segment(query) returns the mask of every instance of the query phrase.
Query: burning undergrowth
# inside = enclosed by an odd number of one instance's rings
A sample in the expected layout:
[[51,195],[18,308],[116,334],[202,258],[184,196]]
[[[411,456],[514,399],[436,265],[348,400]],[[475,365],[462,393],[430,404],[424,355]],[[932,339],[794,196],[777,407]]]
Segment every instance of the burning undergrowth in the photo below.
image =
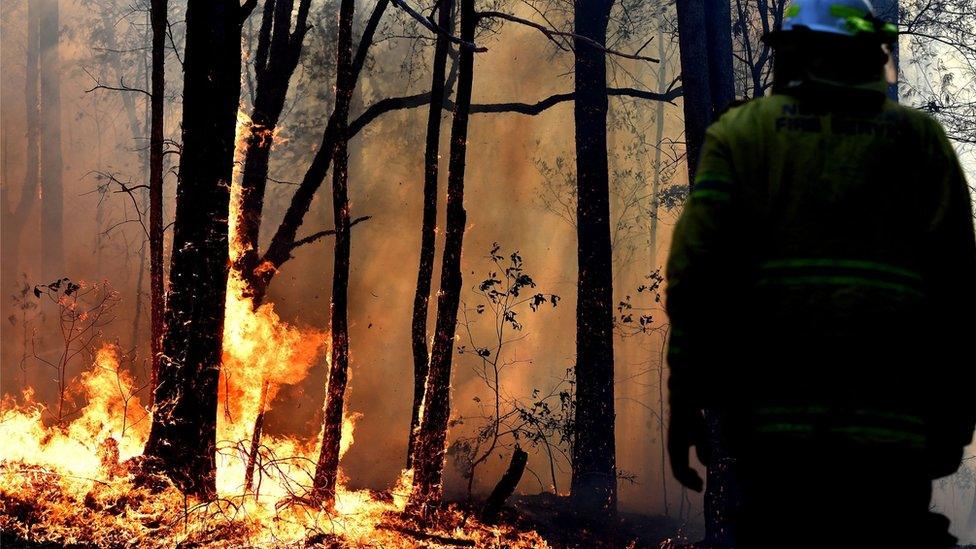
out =
[[[294,545],[411,547],[464,545],[530,547],[546,545],[535,533],[521,533],[509,526],[488,527],[454,508],[437,515],[436,527],[421,528],[400,517],[410,491],[411,476],[407,471],[392,489],[384,492],[339,488],[333,509],[309,504],[318,438],[263,436],[252,458],[254,419],[268,407],[281,383],[299,383],[327,346],[325,334],[285,325],[268,305],[254,311],[233,301],[242,299],[240,291],[229,292],[218,428],[218,497],[210,502],[190,499],[165,477],[151,473],[153,466],[140,454],[150,428],[146,408],[136,395],[135,382],[119,363],[119,351],[108,345],[97,351],[92,368],[78,377],[73,397],[84,404],[70,419],[59,422],[29,391],[18,400],[5,398],[0,416],[0,528],[5,543],[113,546],[170,546],[181,544],[224,546],[277,546]],[[347,417],[343,429],[343,450],[353,442],[354,417]],[[253,482],[248,489],[244,472],[251,461]]]
[[[411,472],[405,471],[391,489],[381,492],[345,489],[342,474],[333,507],[314,505],[310,497],[321,433],[289,436],[262,434],[263,415],[272,411],[275,394],[285,385],[301,383],[315,364],[328,358],[328,333],[294,326],[280,320],[271,303],[254,308],[240,276],[233,272],[228,282],[217,430],[217,497],[207,502],[185,496],[167,477],[153,473],[154,464],[142,455],[151,422],[137,382],[120,363],[120,351],[110,344],[95,352],[92,366],[73,381],[68,395],[77,406],[69,416],[49,409],[28,390],[18,399],[5,397],[0,413],[0,527],[5,545],[51,544],[110,547],[195,545],[230,546],[311,546],[352,547],[483,546],[538,547],[547,545],[535,532],[523,532],[513,526],[487,526],[455,506],[447,508],[422,527],[402,517],[411,488]],[[344,415],[340,453],[351,447],[356,414]]]

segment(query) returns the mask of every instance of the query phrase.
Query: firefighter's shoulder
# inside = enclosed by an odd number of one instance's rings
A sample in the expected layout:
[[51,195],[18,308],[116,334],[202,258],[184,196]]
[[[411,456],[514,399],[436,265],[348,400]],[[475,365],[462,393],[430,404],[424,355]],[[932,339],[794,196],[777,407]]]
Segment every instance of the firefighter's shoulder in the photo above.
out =
[[939,108],[934,105],[924,105],[920,107],[909,106],[887,99],[883,108],[883,115],[888,122],[898,127],[901,138],[922,146],[935,146],[941,152],[951,153],[952,148],[942,124],[932,115]]
[[742,133],[747,135],[755,131],[756,126],[765,116],[767,111],[771,112],[772,107],[771,102],[778,101],[772,97],[767,97],[735,100],[716,113],[715,120],[709,128],[709,133],[732,137]]

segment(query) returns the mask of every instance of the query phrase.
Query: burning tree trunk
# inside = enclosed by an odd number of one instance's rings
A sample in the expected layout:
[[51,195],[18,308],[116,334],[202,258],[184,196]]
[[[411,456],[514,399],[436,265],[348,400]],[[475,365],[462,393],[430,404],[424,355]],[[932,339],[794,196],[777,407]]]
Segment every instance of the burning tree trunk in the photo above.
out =
[[[242,272],[253,307],[259,306],[278,267],[289,258],[292,250],[303,242],[311,242],[335,231],[319,233],[295,243],[295,235],[314,193],[326,175],[333,155],[337,133],[335,110],[330,117],[321,145],[289,209],[290,213],[299,199],[308,201],[300,213],[287,214],[281,225],[296,223],[287,237],[279,237],[282,233],[281,226],[267,253],[262,257],[258,255],[258,239],[263,207],[263,200],[271,141],[258,154],[263,156],[263,161],[253,163],[252,169],[260,172],[260,179],[256,174],[246,203],[242,204],[242,217],[250,217],[249,221],[244,222],[250,234],[244,236],[244,254],[236,267]],[[367,23],[355,57],[352,62],[352,76],[350,97],[353,92],[377,27],[390,0],[379,0]],[[245,472],[245,487],[250,491],[266,413],[267,399],[262,397],[252,433],[251,449]],[[265,4],[265,15],[260,32],[258,61],[255,66],[260,66],[270,53],[261,53],[263,43],[265,48],[272,48],[275,42],[271,35],[269,7],[274,2]],[[283,72],[277,76],[281,79],[273,89],[277,90],[283,86],[281,99],[283,103],[289,84]],[[301,42],[297,40],[297,34],[293,34],[288,44],[292,44],[294,60],[297,65]],[[300,13],[302,9],[308,9],[305,0],[300,4],[299,23],[307,30],[305,23],[307,16]],[[263,65],[269,69],[276,64],[272,61],[265,61]],[[262,385],[263,391],[271,380],[264,379]],[[244,179],[248,178],[248,164],[246,160]],[[272,139],[273,133],[265,130],[267,137]],[[264,264],[270,268],[256,269]],[[294,72],[293,65],[287,79]],[[357,220],[349,223],[350,227],[356,224]],[[270,58],[276,58],[272,52]]]
[[[300,0],[294,32],[290,29],[294,2],[290,0],[265,0],[254,65],[257,83],[253,109],[245,140],[244,163],[241,179],[241,201],[237,223],[237,235],[242,251],[234,267],[246,282],[245,291],[249,291],[254,278],[254,272],[260,261],[258,250],[260,230],[271,149],[275,130],[283,108],[292,75],[298,63],[305,35],[309,29],[307,22],[310,0]],[[245,488],[250,490],[264,423],[268,380],[262,381],[262,396],[252,432],[252,444],[245,472]],[[252,301],[254,307],[260,306],[260,298]]]
[[59,48],[59,0],[42,0],[38,2],[40,8],[39,31],[40,65],[40,125],[41,129],[40,158],[40,170],[42,210],[41,238],[42,254],[42,276],[50,278],[62,276],[64,267],[62,157],[61,152],[60,59]]
[[[249,126],[246,130],[244,160],[241,182],[241,201],[237,235],[243,250],[235,266],[250,284],[254,276],[254,269],[259,265],[258,244],[271,149],[275,132],[286,98],[291,78],[299,61],[304,38],[309,28],[307,20],[311,0],[300,0],[294,30],[290,30],[294,0],[266,0],[255,57],[256,93]],[[255,306],[261,304],[259,299],[254,302]]]
[[228,267],[228,228],[229,192],[234,158],[235,130],[240,90],[241,47],[241,24],[247,13],[235,0],[212,0],[208,2],[190,2],[187,9],[182,131],[183,143],[178,180],[176,214],[163,352],[150,435],[145,450],[146,456],[188,493],[205,497],[214,496],[217,398]]
[[36,203],[39,180],[40,137],[39,84],[39,2],[27,3],[28,18],[27,25],[25,102],[27,131],[26,130],[25,173],[24,181],[16,207],[12,207],[9,192],[9,180],[5,178],[0,189],[2,196],[2,236],[4,259],[2,263],[2,289],[4,293],[12,289],[17,273],[21,235],[28,218]]
[[334,502],[339,460],[345,390],[348,378],[348,292],[350,253],[350,222],[348,192],[348,114],[355,83],[352,60],[352,30],[355,0],[342,0],[340,7],[337,52],[336,105],[333,117],[336,121],[336,144],[333,156],[333,184],[332,193],[335,231],[333,280],[331,306],[331,360],[324,412],[322,442],[312,489],[313,500],[331,506]]
[[[414,447],[413,464],[414,470],[413,487],[408,504],[408,512],[427,515],[440,504],[442,493],[442,478],[447,430],[450,408],[450,382],[453,352],[462,279],[461,258],[466,219],[463,202],[468,123],[473,81],[474,52],[470,47],[462,46],[459,55],[458,83],[452,127],[448,179],[446,232],[437,305],[437,318],[429,370],[426,383],[422,417]],[[460,4],[460,38],[469,44],[473,42],[477,18],[474,7],[474,0],[462,0]]]
[[[441,117],[445,93],[445,76],[449,45],[449,38],[444,34],[437,34],[432,70],[431,89],[426,133],[425,164],[423,195],[423,214],[421,236],[420,258],[412,318],[412,345],[414,365],[414,393],[406,465],[408,469],[412,467],[413,452],[416,442],[416,433],[420,420],[420,411],[423,400],[429,361],[427,342],[428,309],[435,253],[435,233],[437,212]],[[451,32],[452,22],[453,0],[441,0],[437,6],[439,27],[447,33]]]
[[168,0],[151,0],[150,13],[151,37],[151,81],[150,114],[149,171],[149,238],[150,260],[150,336],[151,368],[150,393],[155,396],[155,389],[158,384],[164,326],[164,309],[165,305],[163,263],[163,158],[165,82],[165,46]]
[[576,164],[578,183],[577,218],[578,254],[577,341],[575,427],[572,455],[572,499],[580,509],[615,512],[617,500],[614,425],[614,387],[612,263],[606,123],[608,104],[606,81],[606,52],[592,44],[605,45],[612,0],[577,0],[575,4],[575,105]]

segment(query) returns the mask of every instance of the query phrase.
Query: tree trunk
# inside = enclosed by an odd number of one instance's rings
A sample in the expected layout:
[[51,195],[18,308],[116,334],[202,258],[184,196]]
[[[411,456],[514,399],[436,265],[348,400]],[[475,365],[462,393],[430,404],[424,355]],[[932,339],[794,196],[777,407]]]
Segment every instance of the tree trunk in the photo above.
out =
[[260,442],[262,437],[267,404],[269,387],[270,385],[268,380],[264,380],[261,388],[258,411],[252,431],[252,438],[245,471],[245,493],[251,492],[253,485],[253,476],[260,449]]
[[151,55],[150,141],[149,157],[149,190],[150,200],[149,219],[150,277],[150,335],[151,369],[150,392],[154,395],[158,383],[162,348],[162,339],[165,326],[164,319],[165,304],[163,262],[164,231],[163,222],[163,159],[165,80],[165,44],[167,21],[167,0],[151,0],[150,15],[150,22],[152,34]]
[[706,28],[709,88],[711,104],[709,121],[715,120],[716,116],[730,105],[735,97],[732,58],[731,11],[729,0],[705,0],[705,24]]
[[[251,298],[254,310],[258,307],[262,298],[256,299],[250,289],[260,260],[258,247],[271,148],[273,144],[275,130],[283,108],[291,78],[299,58],[304,36],[307,30],[306,21],[310,0],[301,0],[294,41],[290,35],[293,0],[265,0],[254,64],[257,88],[252,94],[252,112],[245,142],[244,162],[241,179],[241,202],[239,206],[236,234],[241,250],[234,268],[245,282],[245,296]],[[258,410],[253,426],[250,450],[245,470],[245,492],[252,489],[254,468],[257,462],[267,405],[267,396],[270,380],[263,378]]]
[[42,264],[41,275],[46,281],[64,275],[63,210],[62,160],[61,149],[60,58],[59,47],[59,0],[40,0],[39,42],[40,52],[40,104],[41,118],[40,171],[42,204],[41,243]]
[[686,157],[689,185],[693,184],[701,146],[704,140],[705,131],[711,119],[711,94],[709,86],[708,50],[707,41],[702,39],[706,35],[705,12],[705,0],[684,0],[676,3],[683,98],[686,146]]
[[352,62],[352,43],[351,38],[355,4],[355,0],[342,0],[340,7],[337,54],[336,101],[334,116],[336,123],[336,145],[333,156],[333,185],[332,192],[335,234],[331,310],[331,361],[327,387],[321,447],[312,487],[312,499],[331,507],[334,502],[338,471],[345,391],[348,378],[349,346],[348,333],[348,292],[350,257],[350,217],[348,195],[348,140],[347,129],[349,108],[355,84]]
[[[408,469],[412,467],[412,461],[428,369],[427,327],[429,298],[433,273],[438,193],[438,177],[440,152],[441,118],[445,93],[445,78],[449,41],[445,35],[438,33],[433,60],[430,99],[427,123],[426,144],[424,162],[423,211],[419,267],[412,316],[412,345],[414,365],[414,391],[406,465]],[[441,0],[438,6],[438,25],[449,33],[452,28],[453,0]]]
[[[700,151],[705,139],[705,131],[720,110],[726,107],[734,98],[734,84],[732,72],[730,5],[722,0],[688,0],[677,4],[684,101],[689,188],[693,187]],[[724,422],[721,412],[706,408],[705,414],[708,425],[707,442],[712,461],[707,471],[706,491],[704,496],[705,542],[710,546],[725,547],[734,544],[734,532],[728,517],[733,515],[739,499],[734,476],[734,457],[730,454],[724,431]]]
[[[262,303],[269,284],[281,263],[289,258],[296,234],[291,232],[291,240],[287,246],[282,246],[277,233],[270,249],[273,257],[284,257],[280,261],[269,259],[268,253],[262,258],[258,251],[258,242],[268,170],[268,162],[274,127],[266,124],[263,132],[269,140],[265,146],[255,142],[253,128],[248,147],[242,183],[241,217],[239,226],[244,250],[236,268],[242,273],[254,309]],[[279,37],[282,28],[286,33],[290,22],[290,9],[277,11],[275,1],[266,1],[255,62],[256,71],[261,67],[258,77],[258,88],[252,120],[270,119],[272,113],[275,126],[282,110],[290,79],[297,65],[301,51],[302,39],[309,28],[306,23],[310,0],[300,1],[295,31],[288,42]],[[356,56],[352,61],[352,75],[349,93],[351,97],[379,22],[390,0],[380,0],[375,7],[365,28]],[[245,483],[248,490],[251,486],[255,460],[260,447],[267,402],[262,398],[252,432],[252,451],[245,473]],[[328,123],[322,146],[313,160],[313,166],[325,166],[320,178],[325,177],[332,155],[326,153],[326,145],[334,148],[337,134],[334,120],[337,114],[334,110]],[[286,250],[285,255],[273,255],[275,250]],[[272,268],[256,269],[264,263],[270,264]],[[309,181],[310,166],[302,185]],[[273,17],[275,22],[273,36],[271,21]],[[270,380],[264,379],[263,386],[267,386]],[[287,53],[282,49],[287,42],[288,46]],[[315,188],[322,182],[318,179]]]
[[[259,240],[271,149],[276,128],[286,100],[291,78],[300,58],[304,37],[309,28],[306,21],[311,0],[300,0],[294,31],[291,30],[294,0],[266,0],[255,57],[256,93],[250,123],[246,131],[244,161],[241,179],[241,201],[236,235],[242,247],[242,252],[235,268],[240,272],[250,288],[255,282],[255,269],[260,265]],[[250,294],[256,308],[261,300]]]
[[240,88],[242,10],[236,0],[191,1],[187,7],[182,129],[183,147],[180,161],[169,293],[166,308],[166,330],[152,426],[144,454],[186,492],[203,497],[215,496],[215,457],[217,401],[228,266],[228,231],[229,193],[234,158],[235,134]]
[[[578,270],[576,360],[575,430],[572,451],[572,500],[580,510],[615,513],[617,500],[614,422],[614,387],[612,261],[606,124],[608,104],[606,85],[606,52],[577,37],[574,41],[575,59],[575,100],[574,109],[578,191],[577,210]],[[575,34],[604,46],[612,0],[577,0],[575,4]]]
[[[726,435],[725,418],[721,411],[705,409],[705,413],[709,428],[709,442],[712,459],[707,471],[705,502],[706,541],[717,547],[730,547],[734,545],[735,536],[734,523],[728,518],[734,516],[739,497],[735,475],[735,457],[731,453]],[[711,123],[734,99],[734,84],[732,64],[730,3],[726,0],[706,0],[706,26],[707,32]]]
[[[448,179],[445,244],[442,261],[440,287],[437,300],[437,317],[429,370],[426,385],[422,418],[415,444],[413,462],[414,470],[413,487],[408,504],[408,512],[423,516],[428,515],[440,505],[442,494],[442,477],[448,421],[450,412],[450,381],[459,303],[462,283],[461,258],[466,220],[464,205],[464,184],[468,123],[473,83],[474,53],[470,48],[462,47],[459,56],[459,71],[451,138]],[[460,39],[473,43],[477,18],[474,7],[474,0],[460,0]]]

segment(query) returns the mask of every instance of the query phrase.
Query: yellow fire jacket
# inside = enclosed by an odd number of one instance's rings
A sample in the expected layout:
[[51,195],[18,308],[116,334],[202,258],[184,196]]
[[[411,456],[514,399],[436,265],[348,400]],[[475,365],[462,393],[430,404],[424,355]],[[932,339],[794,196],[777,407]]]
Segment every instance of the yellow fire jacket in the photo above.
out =
[[782,94],[754,100],[728,111],[708,129],[695,181],[674,232],[667,268],[667,306],[672,328],[668,353],[671,391],[701,407],[726,407],[741,412],[749,437],[804,437],[912,447],[960,448],[971,440],[976,420],[976,246],[970,193],[955,153],[941,126],[926,114],[891,102],[839,94],[829,99]]

